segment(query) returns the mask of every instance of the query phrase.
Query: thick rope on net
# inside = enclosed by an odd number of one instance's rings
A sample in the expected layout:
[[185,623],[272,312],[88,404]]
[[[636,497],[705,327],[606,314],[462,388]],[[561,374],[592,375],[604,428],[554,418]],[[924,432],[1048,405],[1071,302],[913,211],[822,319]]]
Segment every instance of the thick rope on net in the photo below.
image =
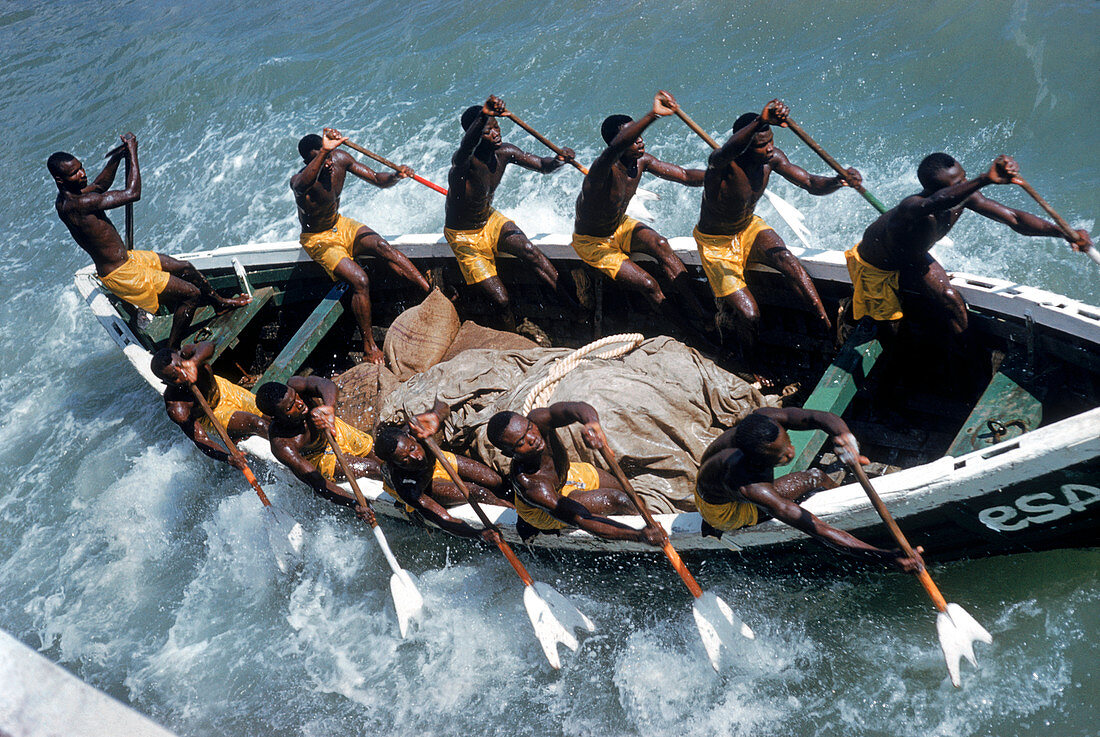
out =
[[[521,412],[525,415],[536,407],[545,406],[557,385],[564,376],[586,359],[607,359],[620,357],[630,352],[644,340],[644,335],[637,333],[608,336],[589,344],[558,360],[553,363],[547,376],[532,387],[524,401]],[[599,353],[595,352],[610,345],[615,347]]]

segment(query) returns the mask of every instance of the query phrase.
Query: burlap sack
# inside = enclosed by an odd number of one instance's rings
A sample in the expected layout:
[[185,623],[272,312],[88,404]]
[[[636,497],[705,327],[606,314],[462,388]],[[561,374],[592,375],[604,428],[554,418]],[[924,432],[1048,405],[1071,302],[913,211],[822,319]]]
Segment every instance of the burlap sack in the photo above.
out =
[[463,322],[457,334],[440,362],[450,360],[464,351],[474,349],[513,350],[525,350],[538,347],[535,342],[515,333],[497,330],[480,325],[470,320]]
[[420,305],[409,309],[399,315],[388,328],[383,347],[386,364],[400,381],[430,368],[441,360],[459,331],[460,323],[455,307],[438,289],[434,289]]

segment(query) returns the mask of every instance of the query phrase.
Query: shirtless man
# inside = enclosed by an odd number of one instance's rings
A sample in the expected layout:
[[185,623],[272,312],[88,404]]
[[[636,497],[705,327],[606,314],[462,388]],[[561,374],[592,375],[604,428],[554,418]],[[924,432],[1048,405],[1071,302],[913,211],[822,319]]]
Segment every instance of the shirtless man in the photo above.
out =
[[178,351],[166,347],[156,352],[151,360],[151,371],[167,385],[163,398],[168,416],[204,454],[214,459],[242,469],[243,460],[226,452],[217,442],[218,433],[191,392],[190,385],[197,385],[213,411],[214,416],[232,439],[236,440],[256,435],[267,438],[269,424],[257,406],[254,395],[246,389],[213,373],[207,364],[214,352],[214,343],[207,341],[185,345]]
[[[789,107],[777,99],[766,104],[761,114],[747,113],[735,120],[732,134],[724,145],[712,152],[708,161],[699,221],[693,233],[704,269],[716,297],[734,318],[742,356],[752,356],[760,319],[758,306],[744,280],[745,263],[750,259],[767,264],[783,274],[800,299],[816,315],[823,332],[831,329],[831,322],[813,283],[796,257],[789,251],[781,237],[754,212],[773,172],[813,195],[827,195],[847,185],[844,178],[812,175],[790,162],[782,151],[774,146],[771,125],[783,125],[789,114]],[[850,168],[847,173],[857,181],[861,181],[860,172]]]
[[[48,158],[47,167],[57,186],[56,211],[78,245],[91,256],[98,276],[107,289],[130,304],[155,315],[161,304],[174,311],[169,346],[177,349],[186,335],[196,309],[202,303],[210,304],[219,312],[243,306],[250,301],[249,297],[224,298],[217,294],[201,274],[188,262],[150,251],[128,251],[126,245],[105,211],[139,201],[141,193],[141,180],[137,157],[137,140],[131,132],[121,136],[123,145],[110,152],[106,166],[90,186],[81,160],[66,152],[55,152]],[[129,165],[125,190],[110,190],[119,165],[125,159]]]
[[446,201],[446,220],[444,235],[454,252],[465,282],[473,286],[497,308],[506,329],[514,332],[516,323],[509,295],[497,273],[495,257],[499,250],[525,261],[546,285],[565,296],[571,302],[575,301],[560,284],[557,270],[540,250],[536,248],[519,227],[492,207],[494,194],[508,165],[513,164],[544,174],[555,172],[574,156],[571,149],[565,149],[566,157],[537,157],[501,140],[500,128],[495,118],[505,113],[504,101],[491,95],[484,104],[466,109],[460,118],[464,133],[460,146],[452,158],[452,166],[448,176],[449,190]]
[[694,318],[705,314],[690,288],[690,281],[683,263],[673,252],[666,239],[651,228],[626,215],[627,206],[637,190],[642,175],[647,172],[667,180],[694,187],[703,185],[703,172],[664,162],[647,153],[641,135],[656,119],[675,113],[679,108],[671,94],[660,90],[654,97],[652,109],[637,121],[623,115],[611,115],[603,121],[601,133],[608,146],[593,163],[583,182],[581,193],[576,202],[576,213],[572,246],[584,261],[628,288],[639,292],[659,310],[666,311],[666,297],[656,280],[629,258],[629,254],[636,251],[652,256],[670,281],[684,306]]
[[[865,230],[861,241],[845,253],[854,288],[853,311],[856,320],[870,316],[889,337],[895,337],[903,314],[899,297],[900,287],[912,288],[930,298],[945,314],[952,334],[960,335],[968,325],[966,305],[960,294],[951,286],[949,277],[943,268],[929,253],[932,246],[949,232],[965,208],[1007,225],[1019,234],[1066,238],[1056,225],[1034,215],[1008,207],[984,196],[978,190],[990,184],[1011,184],[1019,171],[1018,163],[1006,156],[998,156],[987,171],[968,181],[960,163],[945,153],[933,153],[919,164],[917,175],[923,190],[904,199],[894,208],[883,214]],[[1087,251],[1093,244],[1087,231],[1079,230],[1077,240],[1071,242],[1076,250]]]
[[290,181],[302,230],[300,241],[303,248],[333,280],[342,279],[351,286],[350,308],[361,330],[365,360],[377,364],[383,363],[383,356],[372,335],[371,306],[368,275],[356,260],[360,255],[368,254],[384,260],[394,272],[417,285],[426,293],[430,291],[427,281],[406,256],[365,225],[339,214],[339,203],[347,171],[381,189],[390,187],[414,173],[406,166],[393,173],[375,172],[337,148],[348,139],[335,130],[326,128],[323,137],[311,134],[299,140],[298,149],[305,165]]
[[575,526],[600,537],[646,543],[659,547],[662,543],[661,534],[652,528],[635,529],[601,516],[638,514],[633,505],[614,477],[590,464],[570,461],[555,429],[577,422],[584,424],[583,437],[587,447],[599,450],[603,444],[598,415],[592,406],[583,402],[560,402],[545,408],[534,409],[525,417],[513,412],[499,412],[490,419],[487,428],[487,439],[513,461],[508,475],[515,491],[515,506],[518,514],[517,531],[524,540],[540,533],[555,533],[564,528]]
[[695,502],[703,519],[702,534],[720,537],[723,532],[757,524],[763,512],[811,536],[828,547],[849,555],[895,567],[906,572],[916,571],[920,561],[905,556],[900,550],[886,550],[864,543],[850,534],[831,527],[796,503],[815,490],[833,488],[837,485],[819,469],[792,473],[775,480],[774,469],[791,461],[796,454],[786,430],[821,430],[831,435],[838,455],[849,454],[865,464],[868,460],[860,456],[856,440],[842,419],[831,413],[810,410],[762,408],[745,417],[736,427],[723,433],[704,452],[695,487]]
[[[382,461],[381,471],[386,490],[404,502],[410,514],[415,512],[445,531],[463,537],[478,537],[488,542],[495,542],[495,530],[476,528],[448,514],[447,508],[466,503],[466,498],[452,481],[440,462],[435,460],[420,441],[437,433],[449,413],[449,406],[437,400],[432,410],[416,416],[408,422],[383,423],[377,428],[375,452]],[[506,499],[506,486],[501,476],[487,466],[469,458],[444,451],[444,456],[466,484],[472,498],[479,504],[513,507]]]
[[[356,476],[380,477],[380,463],[372,453],[374,442],[371,436],[345,423],[335,416],[337,386],[329,380],[315,376],[306,377],[292,376],[286,384],[271,381],[258,388],[256,399],[259,409],[272,418],[269,431],[272,454],[316,493],[330,501],[352,507],[362,516],[370,517],[369,510],[357,508],[354,496],[333,482],[346,478],[326,440],[324,428],[332,434]],[[306,400],[319,400],[319,405],[308,408]]]

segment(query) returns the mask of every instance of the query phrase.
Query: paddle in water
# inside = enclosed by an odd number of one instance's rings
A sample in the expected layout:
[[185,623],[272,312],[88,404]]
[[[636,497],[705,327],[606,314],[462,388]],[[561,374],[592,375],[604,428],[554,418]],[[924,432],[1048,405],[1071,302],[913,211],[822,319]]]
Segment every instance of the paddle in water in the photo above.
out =
[[719,671],[722,664],[722,647],[734,651],[738,634],[749,639],[754,639],[754,633],[732,610],[726,602],[712,592],[704,592],[690,573],[673,547],[666,531],[654,518],[623,472],[601,429],[602,446],[600,450],[608,466],[647,524],[660,532],[662,539],[662,550],[694,598],[693,615],[708,658],[715,671]]
[[[357,144],[350,141],[343,141],[344,145],[396,171],[400,171],[401,167],[389,160]],[[411,179],[444,195],[448,193],[447,189],[416,174],[411,174]]]
[[[579,644],[574,631],[582,627],[593,633],[595,625],[565,597],[547,584],[533,580],[512,549],[498,532],[494,541],[525,585],[524,604],[538,640],[551,667],[555,669],[561,668],[557,644],[563,645],[575,652]],[[455,468],[450,464],[434,439],[426,437],[420,440],[430,451],[453,481],[486,528],[496,529],[478,502],[470,495],[469,490]]]
[[946,602],[924,565],[919,553],[912,548],[873,487],[857,459],[849,453],[843,453],[841,460],[852,469],[862,487],[905,555],[921,561],[920,567],[915,574],[938,610],[936,625],[941,647],[952,684],[956,687],[960,686],[960,661],[964,656],[973,666],[978,667],[972,644],[977,640],[991,645],[993,639],[989,632],[958,604]]
[[390,580],[391,592],[398,620],[400,634],[402,638],[406,637],[410,621],[419,618],[423,609],[423,599],[416,585],[416,578],[400,566],[390,548],[387,539],[378,523],[371,506],[359,487],[357,480],[341,449],[329,429],[324,427],[325,438],[349,484],[359,506],[362,510],[380,548],[393,573]]
[[208,402],[197,386],[192,382],[190,390],[204,413],[217,432],[230,455],[238,464],[246,479],[254,489],[270,516],[265,517],[265,528],[278,566],[284,574],[291,568],[291,560],[299,556],[304,540],[304,532],[302,526],[290,517],[287,513],[272,505],[247,463],[243,454],[231,440],[227,431],[215,416]]
[[1075,249],[1086,253],[1093,262],[1100,266],[1100,253],[1096,248],[1089,244],[1083,234],[1075,230],[1044,200],[1028,182],[1021,177],[1017,176],[1012,180],[1027,192],[1055,222],[1064,235],[1073,243]]

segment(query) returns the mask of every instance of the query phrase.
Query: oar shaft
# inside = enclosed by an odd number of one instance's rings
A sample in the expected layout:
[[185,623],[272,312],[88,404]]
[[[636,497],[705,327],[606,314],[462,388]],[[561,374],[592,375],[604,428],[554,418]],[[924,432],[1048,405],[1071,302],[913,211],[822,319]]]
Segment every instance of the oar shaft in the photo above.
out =
[[205,397],[195,384],[190,384],[192,394],[219,435],[228,452],[235,458],[239,459],[243,467],[242,471],[246,479],[254,489],[265,507],[271,507],[270,502],[250,468],[244,460],[243,454],[231,440],[226,430],[214,415],[213,411]]
[[[506,112],[503,117],[507,117],[541,143],[559,156],[566,157],[564,150],[556,145],[522,120],[512,112]],[[588,169],[579,163],[574,159],[571,158],[566,160],[584,175],[588,175]]]
[[[133,250],[134,242],[134,211],[133,202],[126,204],[124,209],[125,213],[125,244],[128,251]],[[128,182],[131,170],[131,162],[128,156],[125,162],[125,175]]]
[[[394,170],[399,170],[400,167],[396,164],[381,156],[350,141],[344,141],[344,145]],[[415,181],[436,191],[444,195],[448,195],[448,190],[418,175],[413,174],[411,178]]]
[[858,192],[874,207],[881,213],[885,213],[887,209],[876,197],[864,188],[862,184],[854,181],[850,176],[846,169],[842,166],[794,121],[788,117],[785,124],[792,131],[810,148],[841,176],[845,179],[849,186]]
[[1079,234],[1074,230],[1070,224],[1045,201],[1027,181],[1017,175],[1013,181],[1026,191],[1055,222],[1062,231],[1065,236],[1075,242],[1079,240]]
[[690,129],[698,135],[713,149],[719,149],[719,144],[708,134],[692,119],[681,109],[677,109],[676,114]]
[[[338,464],[348,481],[358,504],[364,508],[371,509],[371,505],[365,497],[360,489],[356,478],[341,449],[330,431],[326,427],[323,431],[327,442],[333,452]],[[372,522],[370,523],[372,528],[378,528],[378,521],[371,515]]]

